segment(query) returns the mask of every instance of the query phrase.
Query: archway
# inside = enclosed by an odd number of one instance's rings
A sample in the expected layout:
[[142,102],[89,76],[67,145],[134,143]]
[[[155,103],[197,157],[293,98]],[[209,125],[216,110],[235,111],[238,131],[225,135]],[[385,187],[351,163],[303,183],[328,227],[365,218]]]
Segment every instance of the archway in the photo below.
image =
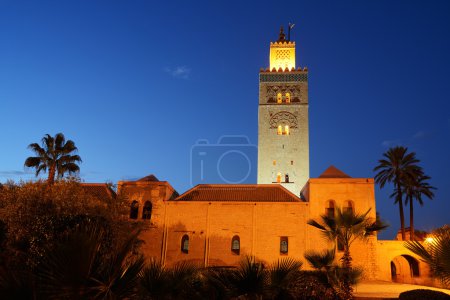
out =
[[390,263],[391,269],[391,277],[392,281],[402,283],[415,283],[415,278],[421,277],[420,276],[419,263],[417,259],[409,255],[399,255],[393,259]]

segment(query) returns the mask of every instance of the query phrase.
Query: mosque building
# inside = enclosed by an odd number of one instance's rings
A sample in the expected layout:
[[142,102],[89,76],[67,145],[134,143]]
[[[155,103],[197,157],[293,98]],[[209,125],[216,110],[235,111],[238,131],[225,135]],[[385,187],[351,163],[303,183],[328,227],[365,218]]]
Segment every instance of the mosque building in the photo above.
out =
[[[304,261],[304,253],[311,250],[319,251],[335,246],[325,240],[319,230],[307,224],[310,219],[319,219],[322,214],[333,215],[336,207],[360,213],[370,210],[368,217],[375,221],[376,215],[374,178],[353,178],[331,165],[318,178],[309,178],[308,69],[296,66],[296,54],[295,43],[281,31],[278,40],[270,43],[270,67],[259,71],[258,142],[257,184],[199,184],[179,195],[168,181],[161,181],[151,175],[135,181],[119,181],[117,190],[126,194],[130,202],[130,219],[143,220],[147,226],[141,237],[144,241],[143,250],[147,258],[156,259],[169,266],[183,260],[191,261],[203,266],[235,266],[246,255],[251,255],[264,262],[271,263],[281,258],[288,257]],[[375,235],[364,241],[355,241],[350,248],[354,265],[364,267],[364,278],[415,283],[427,283],[428,267],[404,247],[402,241],[381,241]],[[337,247],[338,259],[342,254],[341,248]]]

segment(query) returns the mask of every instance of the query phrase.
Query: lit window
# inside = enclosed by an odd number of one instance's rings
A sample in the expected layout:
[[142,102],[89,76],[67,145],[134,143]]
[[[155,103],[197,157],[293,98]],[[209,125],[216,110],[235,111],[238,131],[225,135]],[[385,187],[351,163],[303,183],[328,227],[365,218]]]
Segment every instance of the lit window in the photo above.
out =
[[185,234],[182,238],[181,243],[181,250],[182,252],[187,254],[189,250],[189,236]]
[[231,246],[231,250],[234,254],[239,255],[240,253],[240,239],[237,235],[232,238]]
[[281,183],[281,173],[279,173],[281,172],[277,173],[277,179],[276,177],[277,181],[276,179],[277,183]]
[[277,130],[277,134],[280,135],[288,135],[290,134],[290,130],[289,125],[278,125]]
[[326,210],[326,215],[330,218],[334,218],[335,212],[335,204],[333,200],[329,200],[331,201],[328,201],[328,204]]
[[286,93],[285,95],[286,103],[290,103],[290,93]]
[[135,200],[131,203],[130,208],[130,218],[133,219],[137,219],[138,217],[139,204],[138,201]]
[[150,201],[146,201],[143,208],[142,218],[145,219],[151,219],[152,209],[152,203]]
[[287,254],[288,252],[288,237],[280,237],[280,253],[283,254]]
[[273,160],[273,165],[276,165],[276,160]]
[[277,102],[278,104],[282,103],[282,95],[283,94],[279,93],[277,95]]

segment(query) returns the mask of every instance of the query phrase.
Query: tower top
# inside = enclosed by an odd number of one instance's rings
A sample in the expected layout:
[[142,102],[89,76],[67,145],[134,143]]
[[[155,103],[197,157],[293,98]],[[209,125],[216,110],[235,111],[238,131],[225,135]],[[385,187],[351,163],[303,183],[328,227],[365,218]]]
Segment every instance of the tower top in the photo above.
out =
[[[283,71],[290,71],[296,67],[295,60],[295,42],[291,42],[290,40],[287,40],[282,26],[281,25],[278,41],[270,43],[270,70],[274,69],[277,71],[281,69]],[[289,29],[293,28],[289,23]]]
[[281,26],[280,29],[279,37],[277,41],[278,42],[284,42],[286,41],[284,31],[283,26]]

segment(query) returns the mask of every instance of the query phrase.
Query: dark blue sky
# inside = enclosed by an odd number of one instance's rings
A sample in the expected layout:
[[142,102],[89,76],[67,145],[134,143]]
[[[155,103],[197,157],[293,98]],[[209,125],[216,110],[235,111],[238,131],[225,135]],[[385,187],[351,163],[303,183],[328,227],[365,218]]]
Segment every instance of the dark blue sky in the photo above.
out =
[[[81,178],[87,182],[99,182],[138,178],[153,173],[163,180],[167,180],[181,193],[190,187],[190,149],[197,139],[207,139],[214,143],[223,134],[247,135],[252,143],[257,143],[258,70],[268,66],[269,42],[277,39],[279,25],[296,22],[292,38],[297,44],[297,65],[309,67],[310,133],[311,176],[316,177],[331,164],[354,177],[373,177],[373,168],[388,146],[403,145],[416,152],[437,191],[434,201],[426,201],[423,209],[417,209],[416,228],[428,230],[450,222],[450,57],[450,1],[247,1],[87,1],[0,1],[0,124],[1,130],[0,181],[34,178],[23,167],[23,162],[31,153],[25,146],[41,139],[44,134],[62,132],[76,143],[83,159]],[[391,238],[398,227],[398,208],[388,196],[391,191],[390,187],[376,192],[377,210],[393,225],[382,237]]]

